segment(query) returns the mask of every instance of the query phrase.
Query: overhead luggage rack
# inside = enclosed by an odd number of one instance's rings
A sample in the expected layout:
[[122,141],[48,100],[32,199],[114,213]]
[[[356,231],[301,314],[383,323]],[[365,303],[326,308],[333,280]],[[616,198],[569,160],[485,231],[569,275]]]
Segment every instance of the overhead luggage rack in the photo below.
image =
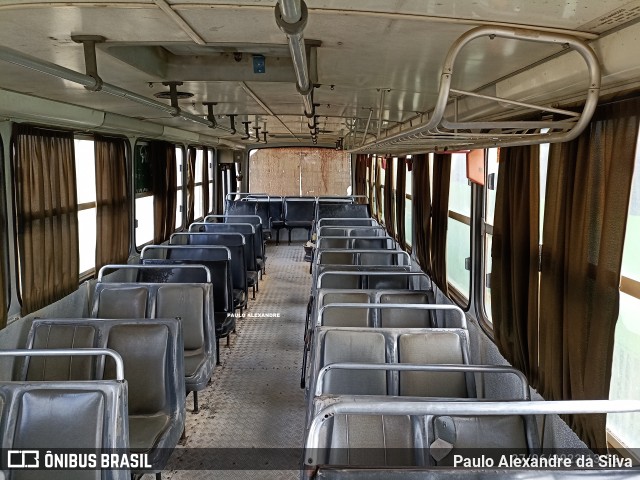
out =
[[[528,29],[499,27],[477,27],[465,33],[451,46],[443,64],[437,101],[433,109],[420,117],[420,125],[412,126],[416,119],[406,121],[397,127],[386,131],[376,139],[349,151],[353,153],[414,153],[418,151],[444,151],[563,142],[576,138],[588,124],[595,110],[600,92],[601,74],[599,62],[593,50],[584,41],[565,34],[542,32]],[[561,45],[578,53],[586,64],[588,75],[588,85],[584,107],[578,112],[556,108],[549,105],[528,103],[523,101],[458,89],[451,87],[455,61],[461,50],[472,41],[482,37],[499,38]],[[499,120],[466,118],[458,112],[458,100],[468,97],[478,98],[496,106],[505,105],[516,107],[518,118],[535,115],[543,119],[512,120]]]

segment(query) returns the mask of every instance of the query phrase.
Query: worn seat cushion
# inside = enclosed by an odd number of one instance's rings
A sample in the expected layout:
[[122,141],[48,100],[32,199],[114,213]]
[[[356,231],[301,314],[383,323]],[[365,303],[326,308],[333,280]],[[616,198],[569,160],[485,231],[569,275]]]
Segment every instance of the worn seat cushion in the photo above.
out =
[[130,447],[132,451],[142,453],[150,451],[157,442],[164,432],[169,426],[170,417],[164,413],[158,413],[154,415],[129,415],[129,427],[130,431],[129,435]]

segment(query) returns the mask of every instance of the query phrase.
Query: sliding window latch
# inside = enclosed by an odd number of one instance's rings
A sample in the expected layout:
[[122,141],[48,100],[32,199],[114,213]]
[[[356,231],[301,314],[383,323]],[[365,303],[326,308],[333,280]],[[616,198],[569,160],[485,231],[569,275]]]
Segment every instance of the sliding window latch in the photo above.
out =
[[464,261],[465,270],[470,271],[471,269],[471,257],[466,257]]

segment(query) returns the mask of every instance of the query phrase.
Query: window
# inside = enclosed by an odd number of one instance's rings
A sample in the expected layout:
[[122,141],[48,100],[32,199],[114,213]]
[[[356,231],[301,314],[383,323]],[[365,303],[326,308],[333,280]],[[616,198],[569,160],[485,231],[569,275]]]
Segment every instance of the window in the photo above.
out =
[[376,186],[377,174],[377,157],[373,155],[370,158],[370,176],[369,181],[370,197],[371,213],[374,218],[377,218],[377,190]]
[[449,189],[449,218],[447,230],[447,282],[467,300],[469,297],[470,285],[470,273],[466,268],[467,258],[470,258],[471,189],[466,172],[466,153],[453,153],[451,157],[451,171]]
[[386,160],[382,157],[378,157],[377,164],[378,171],[377,188],[377,194],[379,198],[378,203],[380,207],[380,211],[378,213],[378,221],[383,225],[385,224],[384,219],[385,211],[384,198],[384,188],[386,179],[386,175],[385,168],[383,168],[383,164]]
[[411,156],[407,156],[407,161],[405,161],[405,167],[406,171],[405,175],[405,210],[404,214],[405,236],[405,241],[408,247],[412,247],[412,175],[411,164],[410,162]]
[[81,278],[92,272],[95,266],[96,240],[96,192],[95,169],[95,153],[94,140],[74,138],[76,185],[78,210],[79,269],[79,274]]
[[[640,152],[637,148],[629,207],[621,272],[620,301],[619,314],[616,326],[610,390],[610,399],[640,399],[640,373],[638,369],[640,362],[640,321],[637,313],[640,309],[640,251],[637,247],[638,238],[640,238]],[[608,414],[607,425],[609,441],[616,447],[637,449],[640,444],[640,413],[635,413]]]
[[176,176],[177,180],[176,203],[176,218],[175,229],[178,230],[180,229],[183,223],[182,214],[183,210],[183,200],[184,196],[183,187],[183,166],[184,152],[182,147],[175,146],[176,158],[176,167],[177,171]]
[[498,179],[498,168],[499,148],[492,148],[487,150],[486,155],[486,172],[485,193],[484,228],[485,232],[484,239],[484,271],[485,275],[484,288],[484,305],[486,318],[491,322],[491,291],[490,284],[488,280],[490,278],[492,262],[491,254],[493,234],[496,194],[496,190]]
[[[487,179],[485,183],[484,228],[484,293],[483,297],[485,318],[491,323],[491,290],[489,280],[492,269],[492,262],[491,255],[495,209],[496,193],[498,182],[499,148],[491,148],[486,151],[486,173]],[[542,244],[543,224],[547,174],[549,148],[549,144],[540,144],[539,149],[540,203],[539,210],[540,214],[539,223],[539,243]]]
[[203,220],[203,188],[202,184],[203,178],[203,165],[204,153],[203,149],[199,148],[196,151],[196,159],[194,177],[195,182],[194,191],[194,217],[195,221]]
[[209,199],[208,203],[209,207],[205,213],[204,211],[205,216],[211,213],[213,209],[215,200],[214,183],[215,178],[214,173],[214,169],[216,153],[215,149],[208,149],[207,152],[209,188],[208,189]]
[[[154,210],[152,169],[149,158],[149,146],[147,142],[138,142],[134,149],[135,220],[135,231],[136,247],[140,247],[153,241],[154,237]],[[176,230],[182,226],[183,184],[182,172],[183,158],[183,151],[181,147],[176,147],[176,157],[177,188],[176,197]]]
[[139,247],[145,244],[153,241],[154,235],[153,198],[151,168],[148,155],[148,143],[137,143],[134,150],[135,202],[135,230],[136,246]]

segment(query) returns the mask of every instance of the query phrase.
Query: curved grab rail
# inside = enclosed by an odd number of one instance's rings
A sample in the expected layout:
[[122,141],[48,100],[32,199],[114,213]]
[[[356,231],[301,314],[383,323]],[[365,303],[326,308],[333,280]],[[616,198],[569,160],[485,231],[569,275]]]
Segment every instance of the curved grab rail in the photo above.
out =
[[375,364],[339,362],[325,365],[318,373],[316,383],[315,396],[319,396],[323,394],[324,386],[324,378],[329,370],[374,370],[397,371],[415,371],[438,372],[458,372],[465,373],[469,372],[488,373],[505,373],[515,375],[521,381],[523,400],[530,400],[530,394],[528,381],[525,375],[520,371],[512,367],[494,365],[452,364],[434,364],[430,365],[416,364],[401,364],[397,363],[389,364]]
[[0,356],[40,357],[51,356],[108,356],[112,357],[116,365],[116,381],[122,381],[125,379],[124,374],[124,369],[123,360],[119,353],[111,349],[93,348],[74,348],[70,349],[24,349],[0,350]]
[[529,415],[564,414],[586,414],[640,412],[640,400],[566,400],[564,401],[505,401],[501,402],[493,401],[484,402],[426,401],[402,401],[398,402],[378,401],[367,402],[349,401],[338,402],[326,407],[314,416],[310,426],[305,444],[305,450],[304,464],[305,468],[311,468],[317,465],[315,453],[319,447],[321,429],[324,423],[337,415],[413,415],[474,416]]
[[404,303],[400,304],[396,303],[331,303],[321,307],[318,314],[317,325],[319,325],[324,314],[327,309],[345,308],[350,309],[391,309],[422,310],[431,310],[435,311],[440,310],[449,310],[458,313],[460,320],[460,326],[451,328],[458,328],[467,329],[467,324],[465,314],[457,305],[443,304],[412,304]]
[[[197,269],[204,270],[206,274],[206,279],[207,283],[211,283],[211,273],[209,268],[203,265],[174,264],[160,265],[128,265],[109,264],[103,266],[99,271],[97,282],[102,282],[105,271],[110,270],[156,270],[163,269],[172,270],[177,268],[184,269]],[[141,252],[141,259],[143,258]],[[165,246],[160,248],[166,248]]]

